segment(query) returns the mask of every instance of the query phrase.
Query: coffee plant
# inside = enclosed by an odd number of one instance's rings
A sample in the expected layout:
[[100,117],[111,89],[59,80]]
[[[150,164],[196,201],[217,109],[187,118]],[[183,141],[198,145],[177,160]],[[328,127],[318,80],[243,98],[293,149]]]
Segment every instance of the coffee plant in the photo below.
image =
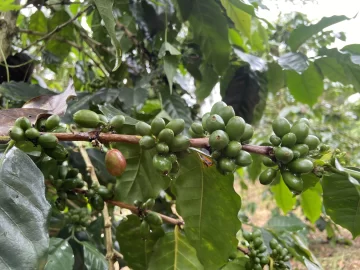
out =
[[[308,269],[323,269],[308,246],[307,235],[309,228],[326,229],[329,239],[336,239],[338,226],[345,228],[356,238],[360,233],[360,178],[358,142],[358,104],[347,99],[359,90],[359,44],[350,44],[340,50],[330,47],[338,35],[323,28],[350,19],[344,16],[327,17],[312,25],[303,13],[281,18],[273,24],[258,16],[261,1],[223,0],[154,0],[14,1],[0,2],[0,141],[1,145],[0,170],[0,269],[150,269],[290,269],[296,260]],[[276,205],[273,215],[263,227],[256,226],[247,218],[247,203],[238,193],[264,185]],[[291,211],[299,208],[307,221],[303,221]],[[213,90],[219,86],[222,101],[217,101]]]

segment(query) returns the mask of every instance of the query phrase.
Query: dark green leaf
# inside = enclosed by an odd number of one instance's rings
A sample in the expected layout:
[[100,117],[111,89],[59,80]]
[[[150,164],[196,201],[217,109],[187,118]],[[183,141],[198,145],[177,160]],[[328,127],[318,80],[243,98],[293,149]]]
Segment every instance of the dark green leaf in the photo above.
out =
[[274,194],[275,200],[278,207],[286,214],[293,208],[296,202],[296,196],[295,198],[284,182],[281,176],[281,174],[278,174],[279,180],[279,182],[275,185],[271,187],[271,190]]
[[168,42],[164,42],[161,47],[159,51],[158,57],[161,58],[163,58],[166,54],[166,52],[169,52],[170,55],[179,55],[181,54],[172,44]]
[[280,65],[275,62],[271,62],[269,63],[268,64],[267,77],[268,83],[267,85],[270,92],[275,93],[286,85],[285,84],[284,72]]
[[287,84],[290,92],[297,101],[307,104],[311,106],[315,104],[322,93],[324,88],[322,75],[319,72],[314,64],[310,62],[310,65],[308,69],[304,71],[301,75],[294,71],[286,71],[287,79]]
[[170,90],[170,94],[172,94],[173,86],[173,79],[176,74],[178,63],[178,59],[176,56],[172,55],[168,55],[164,57],[164,71],[166,75],[168,82]]
[[303,180],[304,184],[303,187],[303,191],[305,191],[310,188],[314,188],[316,185],[320,180],[321,179],[314,174],[312,173],[308,173],[306,174],[302,174],[301,176]]
[[138,88],[132,89],[124,87],[117,91],[119,91],[119,100],[123,103],[123,107],[126,113],[130,113],[132,108],[136,108],[137,110],[141,109],[141,108],[145,102],[148,96],[148,92],[146,89],[142,88]]
[[179,227],[175,227],[174,231],[166,233],[156,244],[154,248],[154,253],[152,254],[148,269],[151,270],[158,270],[160,265],[162,269],[186,270],[199,270],[203,269],[203,267],[196,256],[196,252],[194,248],[189,244],[185,236],[179,231]]
[[158,240],[160,238],[164,236],[164,232],[160,226],[158,229],[153,229],[148,239],[143,239],[140,235],[140,226],[141,222],[138,216],[132,215],[127,216],[127,220],[122,221],[117,228],[116,234],[116,238],[119,243],[120,247],[120,251],[124,256],[124,258],[128,264],[128,266],[135,270],[140,270],[147,269],[149,263],[154,249],[154,246]]
[[114,46],[116,49],[116,55],[115,64],[113,70],[114,71],[118,69],[121,64],[121,46],[119,41],[117,38],[115,30],[115,21],[112,9],[114,1],[112,0],[94,0],[96,6],[98,10],[106,28]]
[[333,174],[324,176],[322,181],[324,206],[325,206],[326,212],[331,218],[335,222],[343,227],[348,229],[352,233],[353,237],[360,235],[360,184],[356,179],[349,176],[345,174],[337,174]]
[[178,15],[182,21],[186,21],[189,17],[191,13],[193,6],[195,2],[194,0],[172,0],[172,1],[174,4],[178,13]]
[[344,84],[347,84],[347,77],[344,71],[344,69],[342,65],[338,62],[336,58],[328,57],[325,57],[315,60],[315,64],[321,69],[322,74],[330,80],[332,81],[336,81],[340,82]]
[[1,221],[0,226],[0,261],[0,269],[40,269],[44,267],[46,260],[49,244],[49,237],[47,227],[50,206],[45,197],[45,189],[44,178],[42,173],[27,155],[18,149],[12,148],[7,154],[0,169],[0,203],[1,207],[0,216]]
[[301,25],[296,28],[290,35],[288,42],[289,46],[291,47],[292,51],[296,51],[304,42],[314,35],[321,31],[325,28],[332,25],[342,21],[350,19],[345,16],[341,15],[342,16],[323,17],[318,23],[306,26],[305,25]]
[[240,66],[229,65],[226,71],[222,77],[220,79],[220,93],[222,97],[223,98],[224,98],[226,91],[237,70],[239,67]]
[[0,92],[2,95],[15,101],[28,101],[33,98],[43,95],[53,95],[58,94],[45,88],[43,88],[38,85],[25,83],[23,82],[16,82],[12,81],[8,83],[2,83],[0,86]]
[[236,249],[237,243],[236,234],[240,227],[240,222],[237,217],[241,204],[241,199],[234,190],[233,185],[233,175],[223,175],[217,170],[216,166],[207,167],[202,161],[196,151],[179,158],[180,167],[180,171],[175,183],[177,198],[176,206],[179,213],[183,218],[185,222],[185,234],[191,245],[195,247],[199,260],[203,264],[205,269],[217,269],[226,263],[231,252]]
[[51,238],[50,241],[50,245],[49,249],[48,260],[45,266],[45,270],[69,270],[73,269],[74,260],[73,253],[72,249],[67,240],[62,239],[58,238]]
[[247,257],[239,257],[241,258],[237,258],[230,262],[225,265],[221,270],[240,270],[247,269],[246,266],[246,265],[249,260]]
[[189,19],[192,30],[194,33],[194,39],[199,44],[207,63],[213,65],[216,72],[220,75],[225,70],[229,62],[230,46],[228,39],[228,33],[227,22],[219,7],[214,1],[202,0],[195,1],[191,15]]
[[266,62],[262,59],[253,55],[249,54],[247,54],[238,49],[235,48],[234,51],[237,56],[243,61],[248,63],[251,69],[251,70],[255,71],[264,72],[267,68]]
[[100,111],[109,119],[110,119],[114,116],[119,115],[123,115],[125,118],[125,125],[128,125],[135,126],[135,125],[138,121],[135,119],[129,116],[120,110],[111,105],[107,104],[105,105],[98,105]]
[[260,175],[262,168],[262,158],[260,155],[256,154],[251,154],[253,161],[251,165],[247,167],[248,175],[249,173],[249,177],[254,183],[258,178],[259,174]]
[[285,231],[292,232],[299,231],[303,230],[306,226],[301,220],[294,216],[275,216],[270,219],[267,224],[267,228],[279,232]]
[[[29,30],[36,32],[41,33],[45,35],[48,31],[47,24],[47,19],[44,14],[41,10],[37,10],[33,15],[31,15],[29,22]],[[39,38],[39,36],[37,36],[29,34],[29,39],[32,43],[33,42]]]
[[84,262],[87,268],[87,270],[107,270],[108,268],[108,264],[104,255],[98,251],[95,247],[88,242],[81,242],[84,248],[83,247],[84,253]]
[[160,191],[166,189],[169,185],[170,179],[160,174],[153,166],[152,160],[155,153],[155,150],[142,150],[138,144],[117,143],[113,146],[120,150],[126,158],[127,164],[126,171],[119,177],[117,179],[115,190],[115,199],[124,202],[132,204],[134,200],[145,201],[149,198],[155,198],[159,195]]
[[249,39],[251,39],[251,15],[250,15],[239,8],[234,4],[232,2],[234,1],[228,0],[221,0],[221,2],[226,11],[228,17],[234,22],[236,29],[240,31]]
[[284,69],[289,70],[293,70],[300,74],[306,70],[309,66],[308,59],[304,54],[300,53],[289,53],[282,55],[278,60],[278,64]]
[[197,86],[195,93],[197,97],[199,100],[203,100],[210,95],[211,92],[215,86],[219,79],[217,74],[210,65],[205,64],[201,64],[200,71],[202,75],[202,79],[200,83]]
[[301,194],[301,206],[303,211],[305,215],[310,221],[310,222],[315,223],[318,219],[320,217],[322,205],[322,192],[320,183],[316,183],[318,184],[314,188],[310,188],[305,191]]

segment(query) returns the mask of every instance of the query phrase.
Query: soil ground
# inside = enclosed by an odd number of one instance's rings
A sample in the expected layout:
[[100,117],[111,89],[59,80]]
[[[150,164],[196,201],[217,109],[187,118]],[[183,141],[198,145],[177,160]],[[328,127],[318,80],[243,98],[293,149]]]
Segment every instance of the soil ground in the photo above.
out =
[[[324,270],[360,270],[360,237],[352,241],[352,245],[337,244],[333,244],[327,241],[326,232],[321,232],[316,229],[309,234],[309,246],[321,264]],[[267,199],[262,198],[267,188],[258,183],[254,184],[249,184],[247,191],[242,191],[236,188],[241,195],[244,209],[248,204],[256,205],[256,211],[252,214],[248,213],[251,223],[257,226],[261,226],[265,225],[271,216],[271,211],[276,207],[275,203],[271,197]],[[353,239],[349,231],[339,226],[340,234],[337,236],[349,239]],[[297,269],[301,270],[303,269],[308,269],[300,263],[296,262],[291,262],[293,269]],[[301,216],[301,212],[297,212],[298,216]],[[305,218],[300,218],[305,222]]]

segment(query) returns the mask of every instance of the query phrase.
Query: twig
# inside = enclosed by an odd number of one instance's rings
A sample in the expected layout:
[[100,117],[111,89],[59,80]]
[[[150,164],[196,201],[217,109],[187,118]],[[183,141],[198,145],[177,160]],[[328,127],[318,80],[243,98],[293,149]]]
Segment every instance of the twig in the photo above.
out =
[[237,249],[246,255],[250,254],[249,253],[249,250],[241,247],[242,246],[238,246]]
[[51,36],[58,32],[63,28],[70,24],[89,10],[93,8],[93,6],[91,5],[79,12],[72,18],[62,24],[61,24],[56,27],[51,31],[37,40],[33,43],[22,49],[24,51],[28,49],[32,46],[40,42],[41,41],[49,39]]
[[[108,200],[107,203],[118,206],[122,208],[129,209],[132,213],[137,214],[139,213],[139,210],[137,206],[127,204],[123,202]],[[172,218],[168,216],[158,213],[157,212],[164,222],[175,225],[184,225],[184,221],[177,219]],[[146,213],[150,211],[151,210],[145,210]]]
[[[108,261],[109,267],[110,270],[115,270],[114,263],[115,265],[116,260],[114,256],[114,252],[112,239],[111,224],[111,219],[109,215],[107,204],[108,203],[104,203],[104,208],[102,212],[104,220],[105,240],[105,244],[107,252],[106,257]],[[88,171],[89,171],[91,179],[94,183],[99,184],[99,182],[95,172],[95,170],[84,146],[82,144],[79,148],[81,156],[82,156],[86,165]]]

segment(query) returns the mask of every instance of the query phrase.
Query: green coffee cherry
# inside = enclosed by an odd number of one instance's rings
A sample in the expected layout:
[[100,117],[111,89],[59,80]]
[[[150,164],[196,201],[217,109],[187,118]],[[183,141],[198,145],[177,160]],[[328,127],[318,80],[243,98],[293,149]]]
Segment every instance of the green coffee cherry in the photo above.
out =
[[109,123],[112,128],[118,133],[121,133],[121,129],[122,129],[125,123],[125,117],[122,115],[117,115],[113,117],[112,117]]
[[238,156],[236,157],[235,162],[238,166],[243,167],[249,166],[252,162],[252,158],[250,154],[248,152],[241,150]]
[[166,128],[171,129],[174,133],[175,136],[179,134],[184,131],[185,125],[185,121],[182,119],[172,119],[166,126]]
[[160,143],[156,144],[156,149],[158,153],[163,154],[167,154],[169,151],[169,146],[167,144],[163,143]]
[[226,158],[221,158],[219,162],[219,166],[220,170],[224,171],[222,172],[227,172],[231,173],[235,171],[236,167],[234,162],[230,159]]
[[25,135],[28,139],[32,140],[37,139],[40,135],[39,131],[35,128],[30,128],[25,131]]
[[44,151],[48,156],[60,162],[66,160],[68,156],[68,153],[66,149],[61,144],[57,144],[55,148],[47,149],[45,147]]
[[216,102],[215,105],[214,103],[211,109],[210,114],[218,114],[220,110],[221,109],[227,106],[228,105],[224,102],[222,101],[218,101],[220,102]]
[[48,118],[46,119],[45,126],[46,130],[49,131],[53,129],[59,125],[60,123],[60,117],[58,115],[54,114],[52,115]]
[[154,146],[155,148],[156,143],[155,138],[154,138],[151,136],[146,135],[142,137],[139,142],[140,147],[142,147],[144,149],[148,150],[153,148]]
[[148,124],[144,122],[140,121],[138,122],[137,122],[135,126],[136,134],[143,136],[150,136],[151,134],[151,126]]
[[311,160],[304,158],[299,158],[291,162],[287,165],[288,169],[293,173],[301,174],[303,173],[307,173],[311,172],[314,168],[313,162]]
[[145,239],[147,239],[149,237],[150,233],[150,227],[147,221],[145,220],[143,220],[140,225],[139,230],[140,236]]
[[289,163],[293,158],[293,151],[290,149],[286,147],[278,147],[276,148],[275,149],[275,156],[278,161],[280,161],[285,164]]
[[163,142],[169,145],[171,144],[173,140],[175,135],[174,134],[173,130],[166,128],[164,129],[159,133],[158,138],[159,142]]
[[154,207],[155,203],[155,199],[151,198],[150,198],[143,204],[143,208],[146,209],[152,209]]
[[168,159],[173,163],[177,161],[177,156],[175,154],[171,153],[172,154],[168,155]]
[[17,126],[13,126],[9,131],[9,135],[11,139],[17,142],[20,141],[24,141],[25,139],[25,134],[23,129]]
[[272,168],[268,168],[261,173],[259,177],[259,180],[262,185],[269,185],[275,179],[277,172],[278,171]]
[[294,146],[293,145],[292,150],[295,151],[299,152],[300,156],[300,157],[304,157],[304,156],[308,155],[309,151],[309,149],[308,145],[304,144],[298,144]]
[[46,123],[47,119],[43,118],[39,119],[38,119],[36,123],[36,127],[38,130],[43,132],[46,131]]
[[265,166],[268,167],[273,167],[277,165],[273,160],[268,157],[262,157],[262,161]]
[[165,156],[158,155],[156,154],[153,158],[153,165],[155,168],[155,169],[159,171],[165,175],[166,175],[170,172],[172,168],[172,163],[170,159]]
[[226,126],[226,128],[225,130],[231,140],[236,141],[240,141],[241,137],[243,134],[245,130],[245,123],[244,119],[238,116],[235,116],[230,119],[229,120]]
[[25,117],[20,117],[18,118],[17,118],[14,124],[15,126],[19,127],[25,131],[30,128],[32,127],[31,123],[29,119]]
[[194,133],[199,135],[203,135],[204,134],[204,130],[202,124],[195,122],[191,124],[191,128]]
[[215,114],[211,115],[207,118],[206,125],[206,130],[211,133],[217,130],[225,130],[225,124],[223,120],[219,115]]
[[111,199],[113,196],[113,192],[109,190],[109,189],[102,185],[100,185],[97,192],[101,197],[105,200]]
[[251,242],[253,238],[252,235],[252,233],[251,232],[243,231],[243,236],[246,241]]
[[241,137],[241,139],[240,137],[241,142],[245,142],[251,139],[253,135],[254,131],[252,126],[249,124],[245,124],[245,127],[244,132]]
[[281,138],[275,135],[271,135],[269,141],[270,139],[270,143],[274,146],[279,146],[282,142]]
[[285,134],[282,139],[282,143],[281,145],[285,147],[291,148],[292,147],[296,144],[297,138],[295,134],[290,132],[290,133]]
[[148,211],[146,217],[145,215],[145,219],[150,225],[157,226],[161,226],[163,222],[161,217],[160,216],[160,215],[155,212],[152,211]]
[[55,148],[58,143],[58,141],[57,137],[49,133],[45,133],[47,134],[42,134],[38,139],[38,143],[41,147],[46,148]]
[[108,121],[107,117],[106,116],[102,114],[98,114],[99,116],[100,121],[103,123],[107,123]]
[[235,112],[232,106],[228,106],[220,108],[217,114],[222,118],[225,124],[226,125],[231,118],[235,116]]
[[301,193],[303,190],[303,182],[302,178],[292,173],[287,171],[282,171],[284,172],[281,172],[282,177],[285,183],[291,191],[297,194]]
[[179,152],[187,150],[190,145],[190,141],[188,137],[184,135],[179,134],[177,135],[176,135],[169,146],[171,152]]
[[87,110],[83,109],[85,110],[80,110],[76,112],[73,116],[73,119],[75,123],[81,127],[88,128],[95,128],[99,126],[101,122],[98,114],[90,110]]
[[294,124],[291,128],[291,132],[295,134],[297,139],[297,143],[303,143],[305,139],[309,134],[309,126],[303,122],[298,122],[300,123]]
[[66,175],[66,178],[74,178],[78,176],[79,172],[80,171],[76,168],[72,168],[69,170],[68,171]]
[[233,158],[238,156],[242,147],[241,143],[240,143],[237,141],[230,141],[228,145],[226,146],[225,151],[225,155],[228,157]]
[[229,142],[229,138],[227,134],[227,133],[222,130],[217,130],[213,132],[212,132],[211,136],[210,134],[209,142],[211,149],[215,150],[219,150],[223,149],[227,146]]
[[208,112],[209,113],[205,113],[202,118],[202,126],[204,130],[208,130],[206,128],[206,122],[209,117],[210,117],[210,113]]
[[165,128],[165,122],[163,118],[157,117],[153,119],[151,123],[151,131],[153,135],[158,136],[161,131]]
[[309,149],[309,150],[313,150],[317,148],[319,146],[320,142],[319,138],[313,135],[309,135],[305,138],[304,143],[304,144],[308,145]]
[[274,132],[277,136],[281,138],[286,134],[290,132],[291,126],[289,122],[286,118],[280,117],[279,117],[275,119],[272,124],[272,128]]
[[90,198],[90,203],[93,208],[97,211],[102,211],[104,207],[104,201],[102,197],[98,194],[95,194],[94,196]]

